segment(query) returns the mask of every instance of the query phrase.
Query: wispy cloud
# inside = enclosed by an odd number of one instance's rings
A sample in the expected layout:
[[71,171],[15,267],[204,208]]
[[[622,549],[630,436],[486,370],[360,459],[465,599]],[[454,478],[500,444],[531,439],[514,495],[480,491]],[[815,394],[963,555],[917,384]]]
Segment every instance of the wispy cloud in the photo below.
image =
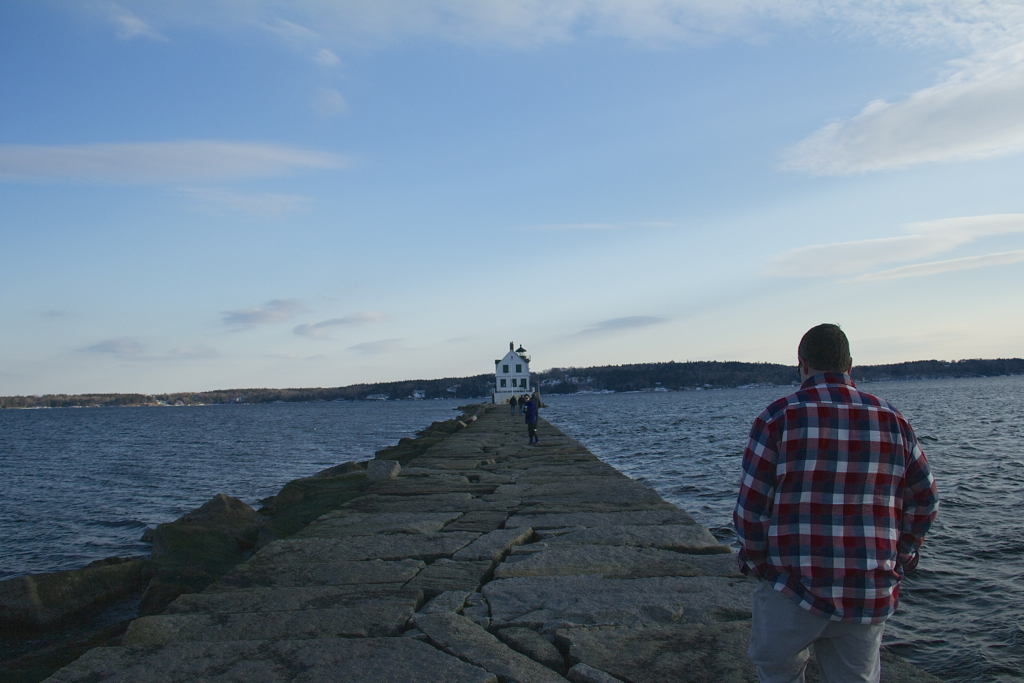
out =
[[666,321],[664,317],[646,316],[629,316],[599,322],[590,327],[575,333],[578,335],[590,335],[644,327],[661,323]]
[[255,325],[281,322],[293,317],[295,313],[308,310],[302,303],[294,299],[280,300],[271,300],[261,307],[222,312],[223,321],[229,325],[241,327],[249,327]]
[[404,339],[399,338],[397,339],[387,339],[361,343],[350,347],[351,350],[370,355],[383,354],[403,350],[406,348],[402,343]]
[[829,124],[785,152],[782,167],[788,170],[804,171],[821,175],[841,175],[898,169],[926,163],[970,160],[1024,151],[1024,42],[984,59],[982,63],[958,71],[939,84],[919,91],[902,101],[894,103],[879,101],[869,103],[861,113],[846,121]]
[[222,354],[217,350],[211,347],[203,345],[188,347],[179,347],[171,350],[169,357],[173,359],[205,359],[221,357]]
[[222,354],[214,348],[204,345],[174,348],[168,352],[146,354],[144,345],[134,337],[121,337],[104,340],[79,350],[81,351],[112,355],[119,358],[144,363],[164,363],[170,361],[180,361],[219,358]]
[[355,313],[339,318],[335,318],[316,323],[309,323],[300,325],[294,328],[293,332],[298,335],[314,338],[329,338],[327,334],[330,328],[341,326],[356,326],[385,321],[387,317],[384,313],[376,311],[364,311]]
[[[983,237],[1024,232],[1024,214],[998,214],[992,215],[954,218],[908,224],[906,228],[909,234],[892,237],[811,246],[782,253],[771,259],[764,274],[777,277],[820,277],[863,273],[885,265],[924,259],[973,242]],[[943,272],[955,268],[937,266],[931,270],[926,266],[933,265],[926,263],[883,271],[892,273],[898,271],[903,274],[886,277],[905,277]],[[978,257],[969,268],[997,264]],[[857,279],[883,279],[868,273]]]
[[238,212],[266,218],[278,216],[306,209],[312,201],[312,198],[295,195],[272,193],[244,193],[221,188],[181,188],[180,191],[195,200],[197,207],[208,210]]
[[129,40],[137,38],[147,38],[153,40],[166,41],[167,39],[136,15],[126,12],[116,12],[109,18],[115,25],[117,37],[123,40]]
[[40,311],[40,315],[47,318],[64,318],[69,317],[73,314],[69,311],[61,309],[49,309],[49,310]]
[[597,222],[545,224],[530,226],[524,229],[548,231],[608,231],[644,228],[656,228],[675,227],[675,223],[668,222],[647,221],[649,222],[635,222],[603,223]]
[[[822,0],[814,2],[783,0],[593,0],[470,2],[463,0],[386,0],[345,2],[257,0],[209,0],[205,2],[157,3],[122,0],[121,5],[179,24],[260,28],[309,55],[317,64],[333,65],[337,57],[328,46],[356,44],[384,44],[400,40],[423,38],[465,43],[522,47],[610,37],[644,45],[701,44],[733,37],[759,43],[782,31],[798,30],[819,35],[867,36],[903,46],[931,46],[957,56],[939,82],[898,102],[869,102],[858,115],[836,112],[842,119],[824,126],[784,153],[784,168],[819,174],[849,174],[902,168],[924,163],[973,159],[1024,150],[1024,56],[1024,4],[1016,0]],[[149,26],[127,11],[126,32],[142,32]]]
[[321,48],[316,53],[314,57],[314,61],[324,66],[338,66],[342,61],[330,50],[325,48]]
[[341,115],[347,112],[349,108],[348,105],[340,93],[336,90],[328,88],[319,88],[312,100],[311,104],[314,111],[320,118],[330,118]]
[[997,253],[904,266],[868,274],[854,279],[865,281],[936,275],[941,273],[1017,263],[1024,261],[1024,250]]
[[101,341],[95,344],[82,349],[84,351],[100,353],[111,354],[121,358],[131,358],[138,357],[143,351],[143,346],[137,339],[130,337],[121,337]]
[[345,159],[339,155],[274,144],[262,143],[197,140],[193,141],[108,144],[65,146],[0,145],[0,180],[65,180],[108,183],[150,183],[207,180],[227,180],[283,176],[299,171],[333,169],[345,166]]
[[319,32],[299,23],[276,17],[263,22],[257,22],[263,29],[275,35],[284,42],[291,45],[296,51],[309,54],[314,62],[323,66],[330,67],[338,66],[341,61],[334,52],[323,46],[324,38]]
[[206,24],[220,28],[229,23],[247,27],[258,26],[286,40],[306,44],[322,41],[393,41],[408,37],[424,37],[461,42],[519,46],[550,42],[563,42],[588,36],[615,37],[640,43],[703,42],[732,35],[761,41],[780,26],[867,33],[900,43],[933,44],[971,49],[1006,45],[1006,34],[1020,31],[1024,9],[1017,0],[961,0],[893,2],[889,0],[821,0],[815,3],[780,0],[593,0],[470,2],[463,0],[389,0],[334,2],[319,0],[251,0],[243,4],[233,0],[206,0],[202,2],[154,3],[143,0],[121,0],[121,6],[136,6],[151,16],[158,13],[169,21]]

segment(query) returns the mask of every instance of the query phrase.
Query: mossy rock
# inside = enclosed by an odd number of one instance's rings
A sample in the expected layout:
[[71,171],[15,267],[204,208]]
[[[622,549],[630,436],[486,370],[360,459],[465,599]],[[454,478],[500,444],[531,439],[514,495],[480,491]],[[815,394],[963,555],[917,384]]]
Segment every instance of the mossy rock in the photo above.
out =
[[334,477],[316,477],[297,480],[287,483],[280,493],[268,500],[260,512],[270,517],[264,521],[264,530],[274,538],[285,538],[294,534],[324,514],[337,509],[349,501],[362,495],[366,487],[366,470],[359,470]]
[[254,523],[235,526],[227,526],[214,523],[194,522],[175,522],[158,526],[154,540],[153,558],[161,567],[195,566],[212,571],[225,572],[244,559],[247,551],[254,548],[260,527]]
[[60,669],[72,663],[93,647],[118,646],[131,620],[124,620],[99,630],[89,633],[81,637],[59,642],[6,661],[0,664],[0,679],[7,683],[37,683],[44,680]]
[[0,624],[6,632],[24,629],[46,629],[94,611],[111,602],[125,597],[143,587],[152,575],[152,563],[142,560],[122,560],[116,557],[94,563],[83,569],[18,577],[0,582]]
[[162,567],[151,580],[139,605],[139,613],[142,616],[162,613],[169,604],[182,594],[201,592],[223,574],[227,569],[212,571],[193,566]]

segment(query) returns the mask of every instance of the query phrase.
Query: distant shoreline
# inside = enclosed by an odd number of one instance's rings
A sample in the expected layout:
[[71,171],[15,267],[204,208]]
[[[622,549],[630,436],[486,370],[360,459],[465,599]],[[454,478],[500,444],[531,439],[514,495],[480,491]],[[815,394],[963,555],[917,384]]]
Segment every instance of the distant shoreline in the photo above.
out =
[[[139,407],[274,403],[345,402],[350,401],[460,399],[488,397],[493,389],[493,373],[466,377],[359,384],[331,388],[241,389],[155,394],[125,393],[25,396],[0,397],[0,409],[20,409],[78,407]],[[721,389],[757,386],[790,386],[798,383],[797,367],[778,364],[706,361],[671,362],[576,368],[555,368],[532,375],[542,394],[611,393]],[[925,360],[883,365],[854,366],[852,374],[855,381],[891,381],[1024,375],[1024,358],[1006,359],[972,359],[956,361]]]

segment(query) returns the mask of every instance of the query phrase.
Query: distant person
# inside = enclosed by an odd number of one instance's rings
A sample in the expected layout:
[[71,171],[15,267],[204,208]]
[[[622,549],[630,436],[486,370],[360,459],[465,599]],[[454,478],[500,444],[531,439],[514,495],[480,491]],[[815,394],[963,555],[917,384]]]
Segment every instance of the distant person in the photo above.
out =
[[743,458],[741,485],[734,514],[741,570],[758,578],[752,599],[753,619],[748,653],[762,683],[802,683],[812,642],[824,681],[878,683],[880,674],[879,650],[885,621],[897,609],[900,581],[917,566],[920,546],[938,510],[938,496],[927,460],[909,423],[891,404],[858,390],[849,376],[852,364],[847,337],[837,325],[823,324],[808,330],[797,347],[801,387],[797,392],[773,402],[755,420]]
[[509,399],[510,409],[510,414],[514,416],[516,414],[518,403],[517,397],[514,395]]
[[537,427],[539,408],[539,401],[525,394],[525,420],[528,431],[529,443],[534,444],[539,443],[539,438],[537,435]]
[[525,394],[519,397],[519,413],[522,414],[524,413],[527,400],[528,402],[529,396]]

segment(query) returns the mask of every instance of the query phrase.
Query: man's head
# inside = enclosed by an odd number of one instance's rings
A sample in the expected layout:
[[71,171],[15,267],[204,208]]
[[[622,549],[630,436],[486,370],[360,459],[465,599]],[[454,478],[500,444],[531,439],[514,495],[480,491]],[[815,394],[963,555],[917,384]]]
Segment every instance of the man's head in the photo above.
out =
[[800,366],[801,379],[805,380],[809,376],[822,372],[849,373],[852,367],[848,338],[837,324],[822,324],[809,329],[802,338],[798,348],[798,358]]

